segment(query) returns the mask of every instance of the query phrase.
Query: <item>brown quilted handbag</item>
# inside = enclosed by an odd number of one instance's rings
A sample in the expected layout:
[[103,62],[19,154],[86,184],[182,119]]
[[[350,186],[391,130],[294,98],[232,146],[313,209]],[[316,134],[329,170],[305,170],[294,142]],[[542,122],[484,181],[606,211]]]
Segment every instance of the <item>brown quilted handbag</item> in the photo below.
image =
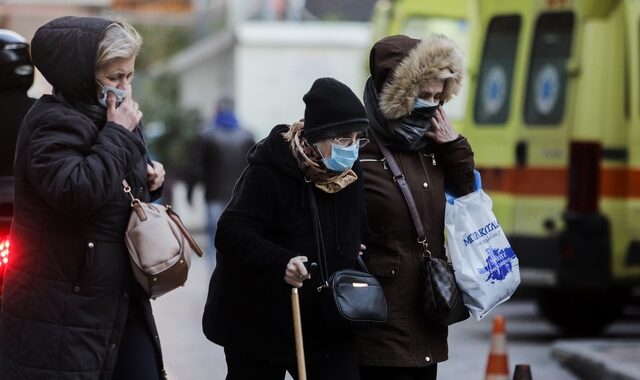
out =
[[422,305],[422,310],[426,318],[433,321],[446,326],[465,320],[469,317],[469,312],[463,302],[461,294],[456,283],[452,265],[447,261],[429,256],[425,256],[422,269],[423,277]]

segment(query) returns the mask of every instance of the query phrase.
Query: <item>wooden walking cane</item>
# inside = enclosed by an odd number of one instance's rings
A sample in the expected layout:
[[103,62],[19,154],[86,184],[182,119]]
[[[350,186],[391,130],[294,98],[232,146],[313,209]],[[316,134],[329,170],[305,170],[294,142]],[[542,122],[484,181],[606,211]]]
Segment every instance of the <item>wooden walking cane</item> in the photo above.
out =
[[304,352],[304,348],[302,332],[300,306],[299,302],[298,289],[294,287],[291,294],[293,322],[295,341],[298,372],[298,380],[307,380],[306,372]]

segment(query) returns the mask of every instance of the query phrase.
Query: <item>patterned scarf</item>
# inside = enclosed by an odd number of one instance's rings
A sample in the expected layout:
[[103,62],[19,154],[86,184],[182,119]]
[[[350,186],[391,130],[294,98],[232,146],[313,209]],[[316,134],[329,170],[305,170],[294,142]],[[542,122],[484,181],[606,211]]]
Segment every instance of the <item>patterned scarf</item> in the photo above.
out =
[[282,134],[283,138],[290,144],[290,148],[306,180],[313,182],[316,187],[327,193],[335,193],[345,188],[349,185],[357,180],[357,176],[354,171],[350,169],[341,173],[337,173],[327,170],[322,163],[322,158],[319,153],[302,139],[300,135],[304,127],[304,122],[294,122],[290,127],[288,131]]

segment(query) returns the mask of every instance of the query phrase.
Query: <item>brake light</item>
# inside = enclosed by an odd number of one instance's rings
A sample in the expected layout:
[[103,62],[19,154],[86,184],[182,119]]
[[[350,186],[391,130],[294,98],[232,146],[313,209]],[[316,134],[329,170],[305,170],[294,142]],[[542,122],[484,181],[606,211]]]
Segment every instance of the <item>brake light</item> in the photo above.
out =
[[602,151],[601,144],[597,143],[583,142],[571,142],[570,149],[568,199],[568,203],[567,207],[568,211],[580,213],[594,213],[598,212],[598,207],[600,183],[600,167],[602,155]]
[[10,250],[10,242],[8,238],[2,238],[4,239],[0,239],[0,268],[1,268],[8,263],[8,259]]

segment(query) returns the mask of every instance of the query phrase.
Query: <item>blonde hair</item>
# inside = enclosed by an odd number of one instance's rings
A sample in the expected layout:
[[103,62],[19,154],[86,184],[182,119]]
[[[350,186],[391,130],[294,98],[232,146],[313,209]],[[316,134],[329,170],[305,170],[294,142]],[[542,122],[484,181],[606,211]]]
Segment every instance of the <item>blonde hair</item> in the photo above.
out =
[[129,24],[125,22],[112,22],[106,29],[98,47],[96,62],[96,71],[98,71],[116,59],[128,59],[137,56],[140,51],[142,44],[142,39],[139,33]]

